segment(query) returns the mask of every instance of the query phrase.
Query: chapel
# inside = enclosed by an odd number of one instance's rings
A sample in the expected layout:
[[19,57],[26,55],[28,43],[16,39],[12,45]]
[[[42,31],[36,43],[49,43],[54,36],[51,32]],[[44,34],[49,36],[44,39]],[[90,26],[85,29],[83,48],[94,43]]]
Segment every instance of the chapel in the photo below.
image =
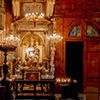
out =
[[0,0],[0,100],[19,100],[23,99],[32,100],[45,100],[43,99],[50,100],[100,100],[100,0]]

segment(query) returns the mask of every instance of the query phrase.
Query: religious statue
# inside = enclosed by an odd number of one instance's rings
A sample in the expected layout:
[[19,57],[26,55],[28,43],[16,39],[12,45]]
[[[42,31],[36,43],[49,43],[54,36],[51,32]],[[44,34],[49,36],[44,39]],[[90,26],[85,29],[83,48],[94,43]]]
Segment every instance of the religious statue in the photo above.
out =
[[54,63],[55,51],[56,51],[55,44],[52,44],[51,49],[51,58],[50,62],[51,70],[50,71],[54,77],[55,71],[55,67]]
[[32,42],[30,43],[28,49],[27,47],[26,54],[27,58],[34,57],[34,39],[30,41]]
[[27,61],[27,65],[29,66],[36,67],[39,62],[39,57],[40,53],[38,52],[40,52],[38,48],[38,44],[37,43],[35,47],[34,39],[31,38],[31,41],[29,46],[26,51],[26,58],[25,58]]

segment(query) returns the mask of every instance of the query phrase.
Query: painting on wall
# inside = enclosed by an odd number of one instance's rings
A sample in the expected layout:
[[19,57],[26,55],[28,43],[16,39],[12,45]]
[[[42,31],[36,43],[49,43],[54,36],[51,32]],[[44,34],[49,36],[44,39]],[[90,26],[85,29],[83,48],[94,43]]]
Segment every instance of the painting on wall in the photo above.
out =
[[26,79],[31,80],[39,80],[39,72],[27,72],[26,75]]

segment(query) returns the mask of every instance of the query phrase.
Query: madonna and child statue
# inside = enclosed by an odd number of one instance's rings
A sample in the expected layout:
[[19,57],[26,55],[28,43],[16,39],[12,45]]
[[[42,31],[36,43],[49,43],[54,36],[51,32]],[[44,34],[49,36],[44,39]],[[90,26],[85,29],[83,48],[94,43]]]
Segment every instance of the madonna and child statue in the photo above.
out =
[[26,54],[25,58],[27,62],[27,65],[30,67],[37,67],[37,66],[39,63],[40,54],[40,50],[38,48],[38,42],[36,42],[36,44],[34,39],[31,39],[31,43],[30,41],[29,46],[26,50]]

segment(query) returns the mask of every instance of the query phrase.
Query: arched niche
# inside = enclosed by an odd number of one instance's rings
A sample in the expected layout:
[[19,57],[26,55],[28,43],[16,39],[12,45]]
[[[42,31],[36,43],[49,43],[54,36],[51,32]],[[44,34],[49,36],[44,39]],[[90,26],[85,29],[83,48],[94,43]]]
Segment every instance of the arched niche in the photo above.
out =
[[[69,39],[73,40],[77,39],[81,40],[79,39],[84,40],[83,36],[84,37],[86,38],[91,37],[89,36],[87,37],[87,30],[94,30],[97,31],[96,35],[97,33],[99,34],[95,37],[100,37],[99,32],[100,34],[100,27],[95,20],[92,20],[88,18],[89,19],[79,19],[72,21],[70,25],[66,28],[66,32],[67,32],[65,35],[65,40],[71,40]],[[91,29],[90,28],[91,26]]]
[[14,22],[14,28],[17,34],[20,35],[20,39],[21,39],[19,43],[18,44],[17,51],[17,55],[15,56],[20,57],[24,62],[25,54],[25,53],[23,54],[22,52],[25,52],[26,49],[28,47],[30,39],[30,37],[33,37],[36,43],[36,40],[38,40],[40,48],[41,48],[41,56],[42,54],[41,58],[41,61],[43,61],[43,59],[47,59],[51,57],[49,57],[50,55],[50,49],[49,40],[47,39],[47,35],[52,33],[53,27],[52,29],[53,25],[52,22],[50,20],[46,19],[41,20],[37,21],[29,21],[24,18],[20,19]]
[[38,44],[38,48],[40,52],[39,57],[39,63],[41,63],[46,56],[47,56],[45,51],[49,51],[45,49],[47,48],[45,47],[47,43],[46,40],[45,36],[45,32],[37,31],[33,31],[35,32],[20,32],[20,34],[24,34],[21,39],[21,40],[18,46],[19,46],[18,49],[18,56],[23,60],[21,61],[25,61],[26,53],[27,47],[28,49],[32,41],[30,40],[33,39],[34,39],[34,47],[35,49],[37,44]]

